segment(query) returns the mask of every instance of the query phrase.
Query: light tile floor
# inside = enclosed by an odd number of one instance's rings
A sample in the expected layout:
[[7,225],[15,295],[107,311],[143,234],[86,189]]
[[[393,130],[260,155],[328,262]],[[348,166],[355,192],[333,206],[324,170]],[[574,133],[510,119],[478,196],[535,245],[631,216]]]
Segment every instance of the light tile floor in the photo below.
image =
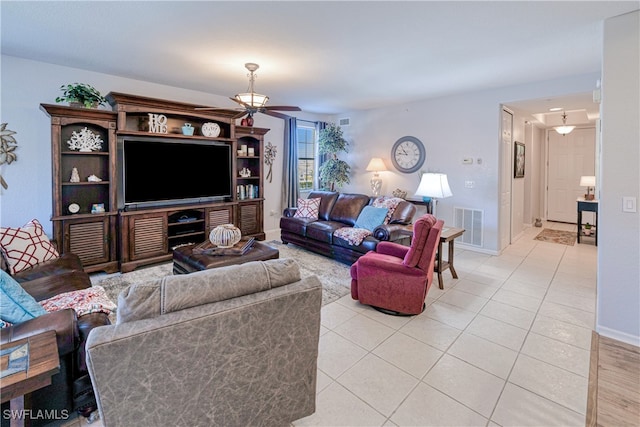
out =
[[[455,265],[460,279],[453,279],[449,271],[445,272],[444,291],[433,285],[427,297],[427,307],[421,315],[410,317],[388,316],[352,300],[349,295],[323,307],[319,348],[316,413],[294,422],[297,426],[585,426],[591,333],[595,316],[596,270],[597,248],[592,244],[561,245],[532,240],[542,229],[530,228],[498,257],[456,248]],[[66,423],[65,427],[103,427],[100,419],[92,423],[77,419]],[[574,225],[545,222],[544,227],[574,231]]]
[[[382,314],[351,299],[350,295],[323,307],[318,366],[317,409],[314,415],[295,421],[293,426],[463,426],[585,426],[591,334],[595,318],[596,268],[597,248],[590,242],[572,246],[534,241],[541,228],[530,228],[498,257],[456,248],[455,263],[459,279],[453,279],[449,271],[445,272],[445,290],[437,289],[437,283],[428,291],[426,311],[415,317],[395,317]],[[543,227],[574,231],[575,225],[546,222]]]

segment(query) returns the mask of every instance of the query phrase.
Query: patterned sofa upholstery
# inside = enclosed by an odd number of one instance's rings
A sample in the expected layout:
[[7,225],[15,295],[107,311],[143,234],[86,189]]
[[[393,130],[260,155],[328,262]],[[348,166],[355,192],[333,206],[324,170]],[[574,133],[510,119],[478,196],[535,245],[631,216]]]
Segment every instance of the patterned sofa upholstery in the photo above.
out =
[[416,208],[412,203],[405,201],[399,202],[388,223],[379,226],[374,230],[372,235],[367,237],[358,245],[354,245],[339,237],[334,236],[333,232],[340,228],[354,226],[359,215],[365,206],[373,204],[375,197],[371,197],[361,194],[352,194],[322,191],[314,191],[309,194],[308,199],[321,198],[317,218],[301,218],[295,217],[296,208],[286,208],[280,221],[281,239],[284,244],[292,243],[323,255],[328,256],[347,264],[351,264],[367,252],[376,249],[377,244],[381,241],[398,241],[408,236],[403,232],[405,226],[411,222],[416,212]]
[[322,287],[316,276],[301,279],[298,265],[291,259],[260,261],[167,277],[154,281],[132,285],[119,295],[117,324],[93,329],[87,339],[87,361],[102,421],[106,427],[130,425],[133,419],[137,426],[239,426],[262,425],[283,426],[315,412],[317,363]]

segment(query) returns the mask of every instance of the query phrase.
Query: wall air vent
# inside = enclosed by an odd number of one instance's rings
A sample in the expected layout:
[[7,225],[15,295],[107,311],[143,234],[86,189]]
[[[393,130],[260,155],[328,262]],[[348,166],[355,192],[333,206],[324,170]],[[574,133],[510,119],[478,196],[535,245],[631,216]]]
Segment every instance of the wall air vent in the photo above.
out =
[[339,119],[339,126],[343,127],[344,126],[349,126],[350,124],[350,118],[343,118]]
[[454,221],[455,227],[464,228],[465,232],[459,239],[460,242],[471,246],[482,247],[483,243],[483,211],[476,209],[470,209],[455,207],[454,210]]

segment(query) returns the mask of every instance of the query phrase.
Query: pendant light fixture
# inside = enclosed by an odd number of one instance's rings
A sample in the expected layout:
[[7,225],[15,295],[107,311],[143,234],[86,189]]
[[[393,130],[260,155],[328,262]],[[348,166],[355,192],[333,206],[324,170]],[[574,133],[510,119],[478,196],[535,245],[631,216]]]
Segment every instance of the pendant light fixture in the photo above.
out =
[[556,132],[564,136],[565,135],[573,131],[576,126],[570,126],[566,124],[566,112],[563,112],[562,118],[563,124],[562,126],[555,126],[554,128]]
[[255,77],[254,73],[259,67],[259,65],[254,63],[246,63],[245,66],[250,73],[248,76],[249,78],[249,85],[248,92],[244,93],[236,94],[234,99],[251,107],[263,107],[269,99],[266,95],[259,94],[254,92],[254,84],[256,76]]

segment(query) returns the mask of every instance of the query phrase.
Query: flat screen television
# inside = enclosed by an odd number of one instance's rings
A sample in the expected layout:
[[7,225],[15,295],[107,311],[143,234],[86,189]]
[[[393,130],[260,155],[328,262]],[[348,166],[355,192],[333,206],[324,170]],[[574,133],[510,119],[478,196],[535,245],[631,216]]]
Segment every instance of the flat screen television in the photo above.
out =
[[118,161],[120,173],[118,191],[119,207],[127,209],[138,207],[156,206],[224,200],[231,198],[232,192],[232,166],[231,145],[209,141],[196,141],[164,138],[123,137],[118,140]]

